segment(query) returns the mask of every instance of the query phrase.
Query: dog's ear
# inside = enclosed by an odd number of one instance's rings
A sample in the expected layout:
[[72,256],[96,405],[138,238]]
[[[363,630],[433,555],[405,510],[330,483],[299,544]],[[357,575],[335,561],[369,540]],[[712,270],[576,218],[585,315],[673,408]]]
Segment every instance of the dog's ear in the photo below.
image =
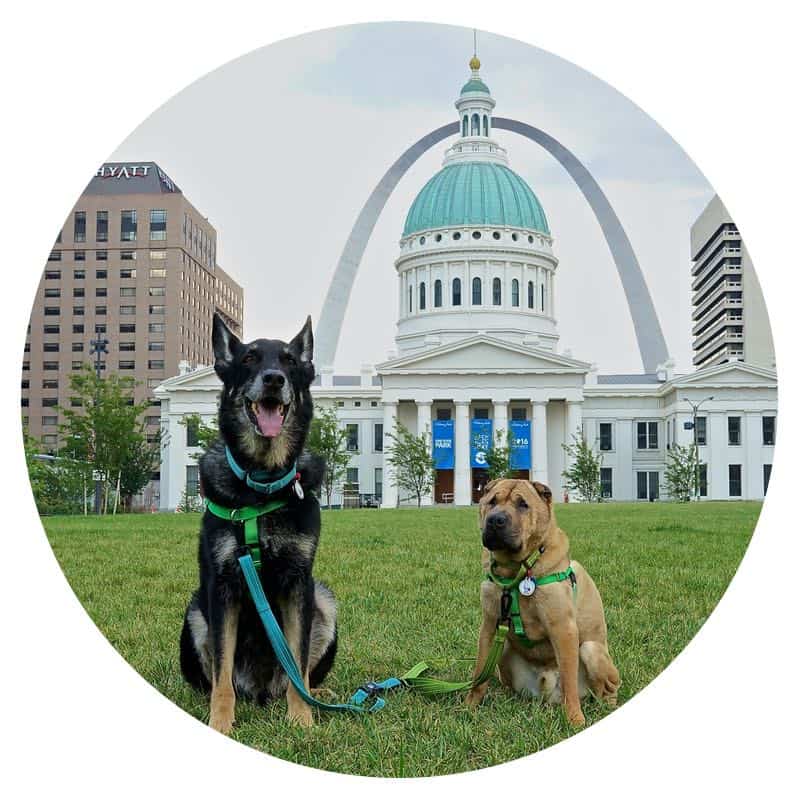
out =
[[215,361],[213,368],[222,380],[233,362],[235,354],[241,345],[240,341],[224,322],[219,314],[215,313],[213,317],[212,334],[212,342]]
[[289,344],[289,349],[299,362],[303,364],[307,364],[313,362],[313,344],[314,346],[311,317],[309,314],[303,327],[300,331],[292,340]]
[[533,481],[531,484],[537,493],[549,506],[552,502],[552,492],[550,488],[541,482]]
[[501,478],[496,478],[487,483],[484,489],[483,495],[488,493],[492,489],[503,479]]

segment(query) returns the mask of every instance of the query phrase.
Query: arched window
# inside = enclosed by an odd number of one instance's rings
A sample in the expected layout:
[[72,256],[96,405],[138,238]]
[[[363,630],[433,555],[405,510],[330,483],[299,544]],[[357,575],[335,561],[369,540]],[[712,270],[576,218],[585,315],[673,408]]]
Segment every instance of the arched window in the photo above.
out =
[[487,137],[488,137],[489,133],[488,122],[488,115],[484,115],[483,118],[483,135]]
[[461,306],[461,282],[460,278],[454,278],[452,285],[452,306]]
[[541,311],[544,312],[545,310],[545,285],[543,282],[541,285]]
[[426,306],[426,286],[424,282],[419,285],[419,310],[425,310]]
[[502,304],[502,284],[500,278],[496,277],[493,279],[492,292],[492,301],[494,305],[498,306]]
[[413,286],[409,286],[408,295],[408,314],[412,313],[413,309]]
[[466,114],[463,118],[462,123],[462,136],[464,137],[468,136],[468,123],[469,125],[468,117]]
[[481,279],[478,277],[474,277],[472,283],[472,305],[478,306],[482,304],[482,290]]
[[529,309],[534,309],[534,302],[535,298],[534,285],[533,281],[529,281],[527,287],[527,304]]
[[471,126],[471,135],[476,136],[480,135],[480,116],[476,113],[472,115]]
[[519,307],[520,303],[519,282],[516,278],[512,280],[511,288],[512,302],[512,307]]
[[434,307],[442,307],[442,284],[441,280],[437,279],[434,284]]

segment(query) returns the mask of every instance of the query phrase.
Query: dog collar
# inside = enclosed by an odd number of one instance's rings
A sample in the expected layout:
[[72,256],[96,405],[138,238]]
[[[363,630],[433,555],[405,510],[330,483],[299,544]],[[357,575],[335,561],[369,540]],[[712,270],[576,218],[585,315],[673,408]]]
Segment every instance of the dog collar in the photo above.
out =
[[295,462],[287,473],[274,481],[267,481],[268,473],[264,470],[249,472],[241,468],[235,460],[228,446],[225,446],[225,453],[228,465],[239,480],[244,480],[248,486],[258,492],[268,495],[273,494],[287,486],[291,482],[299,479]]

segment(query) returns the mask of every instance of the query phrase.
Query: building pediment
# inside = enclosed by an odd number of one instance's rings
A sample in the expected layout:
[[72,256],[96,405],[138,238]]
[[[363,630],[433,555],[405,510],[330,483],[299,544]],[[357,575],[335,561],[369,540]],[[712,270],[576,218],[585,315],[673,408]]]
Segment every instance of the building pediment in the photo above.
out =
[[167,379],[153,390],[156,395],[166,392],[179,391],[208,391],[219,392],[222,386],[221,382],[213,367],[202,367],[191,372],[181,375],[174,376]]
[[462,341],[407,355],[379,364],[377,368],[379,374],[414,374],[441,373],[445,374],[528,373],[532,374],[555,373],[586,374],[589,370],[590,364],[537,348],[514,344],[488,336],[476,336]]
[[669,384],[670,388],[712,388],[716,386],[752,386],[775,385],[777,381],[777,372],[773,369],[741,362],[730,362],[730,363],[712,366],[674,379]]

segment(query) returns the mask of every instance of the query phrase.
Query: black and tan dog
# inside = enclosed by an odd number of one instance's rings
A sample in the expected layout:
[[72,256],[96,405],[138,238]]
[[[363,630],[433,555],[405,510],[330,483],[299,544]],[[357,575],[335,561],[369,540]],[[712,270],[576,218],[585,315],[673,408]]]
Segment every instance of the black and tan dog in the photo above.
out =
[[[585,721],[579,700],[589,692],[611,705],[616,705],[619,674],[610,657],[607,644],[607,630],[601,597],[591,577],[579,563],[570,559],[568,537],[556,524],[550,489],[541,483],[501,478],[488,484],[479,509],[483,546],[483,567],[486,573],[504,579],[517,577],[524,562],[531,565],[530,574],[534,581],[545,576],[569,576],[571,566],[575,579],[557,579],[534,587],[530,595],[519,593],[519,616],[524,629],[523,639],[510,628],[499,666],[501,682],[515,691],[532,695],[550,703],[563,703],[569,723],[581,726]],[[503,588],[488,578],[481,586],[482,619],[475,676],[479,674],[487,658],[501,611]],[[489,687],[487,682],[469,692],[466,703],[474,708],[480,703]]]
[[[257,518],[262,567],[260,571],[262,586],[309,688],[318,686],[331,668],[337,648],[336,607],[332,592],[311,576],[320,530],[319,504],[315,496],[325,464],[302,453],[314,409],[309,387],[314,377],[311,319],[291,342],[260,339],[243,344],[215,314],[213,325],[214,368],[223,382],[219,412],[220,438],[200,459],[200,478],[206,498],[228,509],[263,505],[269,500],[287,500],[286,506]],[[188,683],[210,693],[210,727],[227,734],[233,726],[236,695],[262,704],[286,694],[290,719],[303,725],[312,724],[311,708],[302,701],[277,661],[245,585],[237,559],[243,543],[243,527],[206,511],[202,520],[199,547],[200,585],[188,604],[180,644],[181,669]]]

